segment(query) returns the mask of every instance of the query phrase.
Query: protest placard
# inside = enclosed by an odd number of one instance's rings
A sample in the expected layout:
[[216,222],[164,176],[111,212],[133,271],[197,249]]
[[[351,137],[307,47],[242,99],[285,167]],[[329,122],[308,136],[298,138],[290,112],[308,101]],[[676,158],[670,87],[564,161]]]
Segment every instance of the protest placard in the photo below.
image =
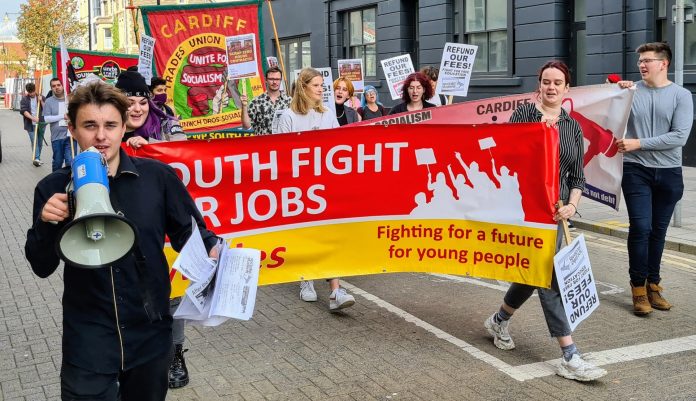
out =
[[472,72],[477,50],[477,46],[457,43],[446,43],[443,52],[436,89],[436,93],[448,96],[467,96],[470,78]]
[[339,76],[350,80],[354,88],[355,92],[361,93],[364,89],[363,59],[345,59],[343,60],[338,60],[338,70]]
[[226,37],[227,61],[227,65],[228,79],[233,80],[248,77],[259,76],[256,57],[255,34],[245,34]]
[[152,37],[145,34],[141,34],[140,48],[139,52],[138,65],[138,71],[145,79],[147,84],[150,85],[151,83],[151,78],[153,77],[152,70],[154,55],[155,39]]
[[567,246],[559,251],[554,258],[554,267],[559,289],[570,328],[574,330],[578,324],[587,318],[599,305],[599,300],[587,250],[584,235],[580,235]]
[[279,66],[278,60],[276,57],[272,56],[268,56],[267,58],[266,56],[266,61],[268,68],[277,67]]
[[401,99],[403,84],[407,76],[415,71],[409,54],[399,56],[383,60],[380,61],[384,72],[392,99],[395,100]]

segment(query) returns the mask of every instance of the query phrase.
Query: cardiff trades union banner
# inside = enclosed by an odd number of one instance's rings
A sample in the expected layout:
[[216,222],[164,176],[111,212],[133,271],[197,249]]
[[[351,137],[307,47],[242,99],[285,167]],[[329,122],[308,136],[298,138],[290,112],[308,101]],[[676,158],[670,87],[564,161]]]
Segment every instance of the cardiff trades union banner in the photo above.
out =
[[[103,52],[67,49],[69,60],[75,75],[69,74],[71,77],[71,87],[75,80],[80,81],[91,74],[96,75],[106,82],[111,84],[115,84],[118,75],[129,67],[138,65],[138,55],[133,55]],[[59,48],[55,47],[52,50],[52,66],[53,76],[60,77],[60,67],[64,62]]]
[[[616,84],[587,86],[572,88],[563,102],[563,106],[580,125],[584,134],[585,154],[583,163],[586,180],[585,196],[618,210],[621,190],[623,159],[614,142],[615,138],[621,138],[626,128],[631,108],[634,90],[620,89]],[[528,93],[459,103],[447,106],[403,113],[397,115],[382,117],[351,125],[396,124],[474,124],[507,122],[516,108],[522,104],[536,102],[536,93]]]
[[254,35],[255,55],[263,54],[263,43],[259,35],[260,30],[261,10],[257,1],[239,1],[241,2],[176,6],[150,6],[141,8],[146,32],[156,40],[155,53],[155,74],[166,80],[168,98],[173,100],[175,112],[179,116],[182,127],[187,133],[219,131],[239,126],[241,122],[241,94],[245,93],[250,99],[264,92],[263,81],[262,57],[256,57],[253,78],[233,79],[227,75],[227,64],[226,37],[244,35]]
[[546,287],[550,285],[557,227],[552,218],[558,196],[558,142],[556,130],[540,123],[477,126],[449,125],[406,126],[370,126],[226,140],[158,143],[129,151],[137,156],[155,158],[173,167],[194,199],[210,229],[228,240],[231,247],[251,247],[262,251],[259,285],[313,279],[396,272],[433,272],[491,278]]

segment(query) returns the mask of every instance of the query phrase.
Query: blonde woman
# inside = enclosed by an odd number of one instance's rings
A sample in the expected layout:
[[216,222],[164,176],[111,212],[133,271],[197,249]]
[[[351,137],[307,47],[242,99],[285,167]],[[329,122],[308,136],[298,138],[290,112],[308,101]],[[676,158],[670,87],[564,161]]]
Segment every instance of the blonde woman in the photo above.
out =
[[[289,108],[284,111],[280,118],[276,130],[272,133],[286,133],[313,130],[335,128],[339,127],[336,115],[322,104],[323,94],[323,78],[320,72],[311,68],[305,68],[300,73],[295,82],[296,86]],[[330,288],[329,307],[332,312],[349,307],[355,303],[355,298],[340,287],[339,278],[329,279]],[[313,281],[300,281],[300,297],[303,301],[310,302],[317,301],[317,294],[314,288]]]
[[272,133],[284,133],[323,129],[335,128],[339,126],[336,116],[333,111],[323,106],[323,77],[320,72],[312,68],[304,68],[300,73],[295,82],[295,88],[289,108],[285,110],[279,119],[277,126]]

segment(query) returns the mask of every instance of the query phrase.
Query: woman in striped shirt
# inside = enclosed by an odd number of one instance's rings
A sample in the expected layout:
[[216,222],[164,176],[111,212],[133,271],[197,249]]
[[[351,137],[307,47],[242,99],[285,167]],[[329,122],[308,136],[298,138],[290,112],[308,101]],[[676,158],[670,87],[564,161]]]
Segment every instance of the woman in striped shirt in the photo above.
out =
[[[575,214],[580,200],[585,181],[583,170],[584,143],[580,125],[561,107],[564,95],[569,91],[570,74],[567,66],[561,61],[550,61],[543,65],[539,73],[538,103],[524,104],[517,108],[511,117],[510,122],[544,122],[557,128],[559,136],[560,174],[560,198],[565,206],[558,207],[553,217],[559,224],[559,232],[556,249],[560,249],[562,239],[560,222],[569,218]],[[494,343],[498,348],[506,350],[513,349],[515,345],[508,331],[509,319],[537,289],[550,334],[556,338],[563,352],[563,359],[556,373],[562,377],[582,381],[595,380],[607,374],[605,370],[583,360],[573,341],[554,273],[551,289],[537,288],[525,284],[513,283],[508,290],[499,311],[490,316],[483,324],[494,339]]]

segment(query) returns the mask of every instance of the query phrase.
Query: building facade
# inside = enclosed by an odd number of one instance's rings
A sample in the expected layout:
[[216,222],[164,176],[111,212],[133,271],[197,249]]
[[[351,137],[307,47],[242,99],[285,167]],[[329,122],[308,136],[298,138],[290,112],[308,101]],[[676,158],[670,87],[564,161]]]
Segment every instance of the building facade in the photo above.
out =
[[[362,0],[277,0],[272,2],[278,37],[287,73],[308,66],[320,67],[331,66],[336,77],[337,59],[363,58],[367,83],[377,87],[384,104],[393,106],[379,60],[409,53],[416,69],[429,65],[439,66],[445,42],[478,44],[478,52],[467,98],[459,101],[533,91],[538,86],[537,73],[540,66],[549,59],[561,59],[571,67],[574,86],[603,83],[609,73],[619,74],[625,79],[639,80],[636,49],[641,43],[664,40],[674,45],[675,30],[672,21],[672,8],[676,0]],[[685,24],[684,69],[684,85],[693,93],[696,88],[696,24]],[[264,2],[264,38],[268,55],[278,54],[268,3]],[[696,166],[696,135],[692,134],[684,150],[685,165]]]

